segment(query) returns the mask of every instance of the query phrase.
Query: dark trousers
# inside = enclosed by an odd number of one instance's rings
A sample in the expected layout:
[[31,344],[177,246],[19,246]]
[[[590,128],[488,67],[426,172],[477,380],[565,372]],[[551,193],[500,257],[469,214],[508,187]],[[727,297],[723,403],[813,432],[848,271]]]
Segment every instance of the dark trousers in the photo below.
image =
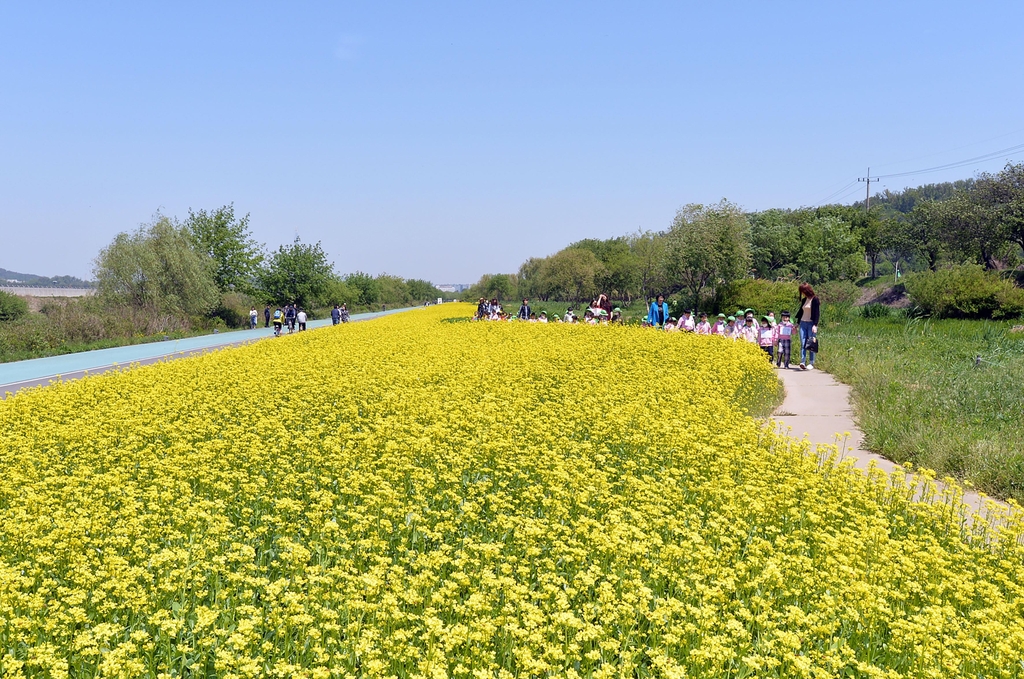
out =
[[778,339],[778,350],[776,360],[776,365],[780,365],[784,364],[787,369],[790,363],[791,353],[791,339]]

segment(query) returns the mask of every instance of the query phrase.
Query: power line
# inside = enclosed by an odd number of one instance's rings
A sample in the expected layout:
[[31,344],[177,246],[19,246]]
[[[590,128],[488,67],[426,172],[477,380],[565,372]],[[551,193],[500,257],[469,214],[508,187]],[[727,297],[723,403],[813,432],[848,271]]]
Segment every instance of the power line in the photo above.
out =
[[[867,191],[866,206],[870,207],[870,184],[885,179],[911,176],[936,172],[963,167],[975,163],[993,160],[1004,155],[1015,155],[1019,153],[1024,153],[1024,144],[1019,144],[971,158],[926,168],[903,172],[871,176],[869,168],[867,177],[857,178],[813,205],[820,205],[831,201],[835,202],[843,200],[860,188],[851,191],[847,189],[860,182],[867,182]],[[1008,133],[995,138],[1004,137],[1015,133]]]
[[[831,201],[835,202],[843,200],[856,191],[849,191],[850,187],[861,182],[867,182],[867,191],[866,206],[870,207],[870,184],[885,179],[913,176],[963,167],[975,163],[993,160],[1005,154],[1015,155],[1024,151],[1024,143],[1016,145],[970,158],[931,167],[908,171],[871,176],[869,167],[867,177],[858,178],[846,184],[821,200],[812,203],[812,205],[821,205]],[[1022,131],[1018,130],[989,138],[985,141],[1006,137]],[[918,158],[928,157],[949,152],[943,151],[932,154],[927,154]],[[974,142],[951,150],[973,146],[981,142]],[[902,163],[907,161],[884,164],[883,167]]]
[[893,165],[898,165],[917,160],[941,155],[966,148],[997,139],[999,139],[1014,135],[1024,131],[1024,127],[1013,131],[991,137],[942,151],[922,155],[900,161],[896,161],[884,164],[876,167],[889,167]]
[[934,172],[961,167],[977,162],[995,159],[1004,154],[1013,154],[1024,151],[1024,144],[1017,145],[972,158],[960,161],[918,170],[880,175],[875,178],[891,178],[909,176]]
[[858,186],[848,191],[844,194],[836,198],[831,201],[837,203],[849,197],[859,193],[859,186]]
[[832,199],[839,194],[847,190],[851,187],[858,183],[855,180],[848,183],[839,189],[830,194],[824,198],[812,204],[819,205],[825,203]]

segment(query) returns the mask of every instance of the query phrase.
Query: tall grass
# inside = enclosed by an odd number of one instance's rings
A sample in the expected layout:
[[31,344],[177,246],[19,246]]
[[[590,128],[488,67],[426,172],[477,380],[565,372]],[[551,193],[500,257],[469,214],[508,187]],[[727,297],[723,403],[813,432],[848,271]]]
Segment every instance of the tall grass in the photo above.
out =
[[107,306],[98,298],[54,299],[43,305],[41,313],[32,313],[16,321],[0,324],[0,362],[4,362],[159,340],[167,336],[176,338],[196,333],[198,327],[195,321],[186,317],[153,309]]
[[911,319],[895,314],[887,318],[867,318],[857,309],[824,324],[820,336],[823,352],[819,356],[820,365],[853,388],[854,408],[868,448],[898,462],[911,462],[966,481],[990,495],[1024,501],[1024,333],[1011,332],[1012,322]]

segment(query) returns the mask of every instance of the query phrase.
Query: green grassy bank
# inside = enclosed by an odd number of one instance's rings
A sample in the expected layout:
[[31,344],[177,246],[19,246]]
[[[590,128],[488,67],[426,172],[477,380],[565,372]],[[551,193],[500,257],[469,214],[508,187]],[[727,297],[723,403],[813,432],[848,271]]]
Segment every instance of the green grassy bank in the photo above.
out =
[[1024,332],[1011,332],[1012,322],[909,319],[894,314],[891,318],[865,319],[859,309],[853,309],[837,320],[826,322],[820,333],[822,348],[818,365],[852,387],[855,411],[869,449],[899,462],[911,462],[963,480],[991,495],[1024,501]]

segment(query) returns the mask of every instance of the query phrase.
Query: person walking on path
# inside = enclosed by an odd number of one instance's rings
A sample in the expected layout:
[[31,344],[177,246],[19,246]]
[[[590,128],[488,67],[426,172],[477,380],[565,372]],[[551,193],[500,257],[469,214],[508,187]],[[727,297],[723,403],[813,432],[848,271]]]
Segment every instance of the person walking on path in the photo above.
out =
[[270,324],[271,312],[269,305],[266,305],[263,313],[265,321],[265,328],[269,328]]
[[341,322],[344,323],[350,322],[349,321],[350,314],[346,304],[343,303],[340,310],[341,314]]
[[668,305],[665,301],[664,295],[658,295],[655,301],[652,302],[649,309],[648,322],[651,326],[662,328],[669,320],[669,309]]
[[758,332],[758,343],[760,347],[767,355],[769,364],[772,364],[774,359],[774,346],[776,338],[776,332],[769,320],[768,316],[761,316]]
[[808,349],[809,343],[816,338],[820,316],[820,301],[812,287],[806,283],[799,284],[800,300],[798,314],[798,323],[801,347],[801,351],[799,367],[801,370],[814,369],[815,352]]
[[753,344],[757,345],[759,341],[759,329],[752,316],[750,315],[744,318],[743,324],[740,328],[740,338]]
[[678,322],[678,328],[683,331],[690,332],[695,332],[696,327],[696,323],[693,317],[693,312],[690,310],[684,310],[682,316]]
[[517,319],[522,320],[529,320],[531,313],[531,309],[529,305],[529,300],[524,298],[522,301],[522,304],[519,310],[517,315]]
[[703,335],[710,335],[712,330],[712,325],[708,322],[707,313],[702,312],[700,315],[700,321],[696,324],[695,333]]
[[297,313],[296,318],[297,316],[298,327],[299,331],[306,331],[307,314],[304,310],[300,309]]
[[250,321],[250,329],[256,329],[258,322],[258,313],[255,306],[253,306],[250,311],[249,315]]
[[776,329],[778,338],[778,347],[776,359],[776,367],[783,366],[788,370],[790,366],[791,350],[791,343],[794,327],[790,319],[790,315],[789,311],[782,311],[781,320]]
[[339,305],[335,304],[331,312],[332,324],[337,326],[340,322],[341,318],[341,312],[339,308]]

